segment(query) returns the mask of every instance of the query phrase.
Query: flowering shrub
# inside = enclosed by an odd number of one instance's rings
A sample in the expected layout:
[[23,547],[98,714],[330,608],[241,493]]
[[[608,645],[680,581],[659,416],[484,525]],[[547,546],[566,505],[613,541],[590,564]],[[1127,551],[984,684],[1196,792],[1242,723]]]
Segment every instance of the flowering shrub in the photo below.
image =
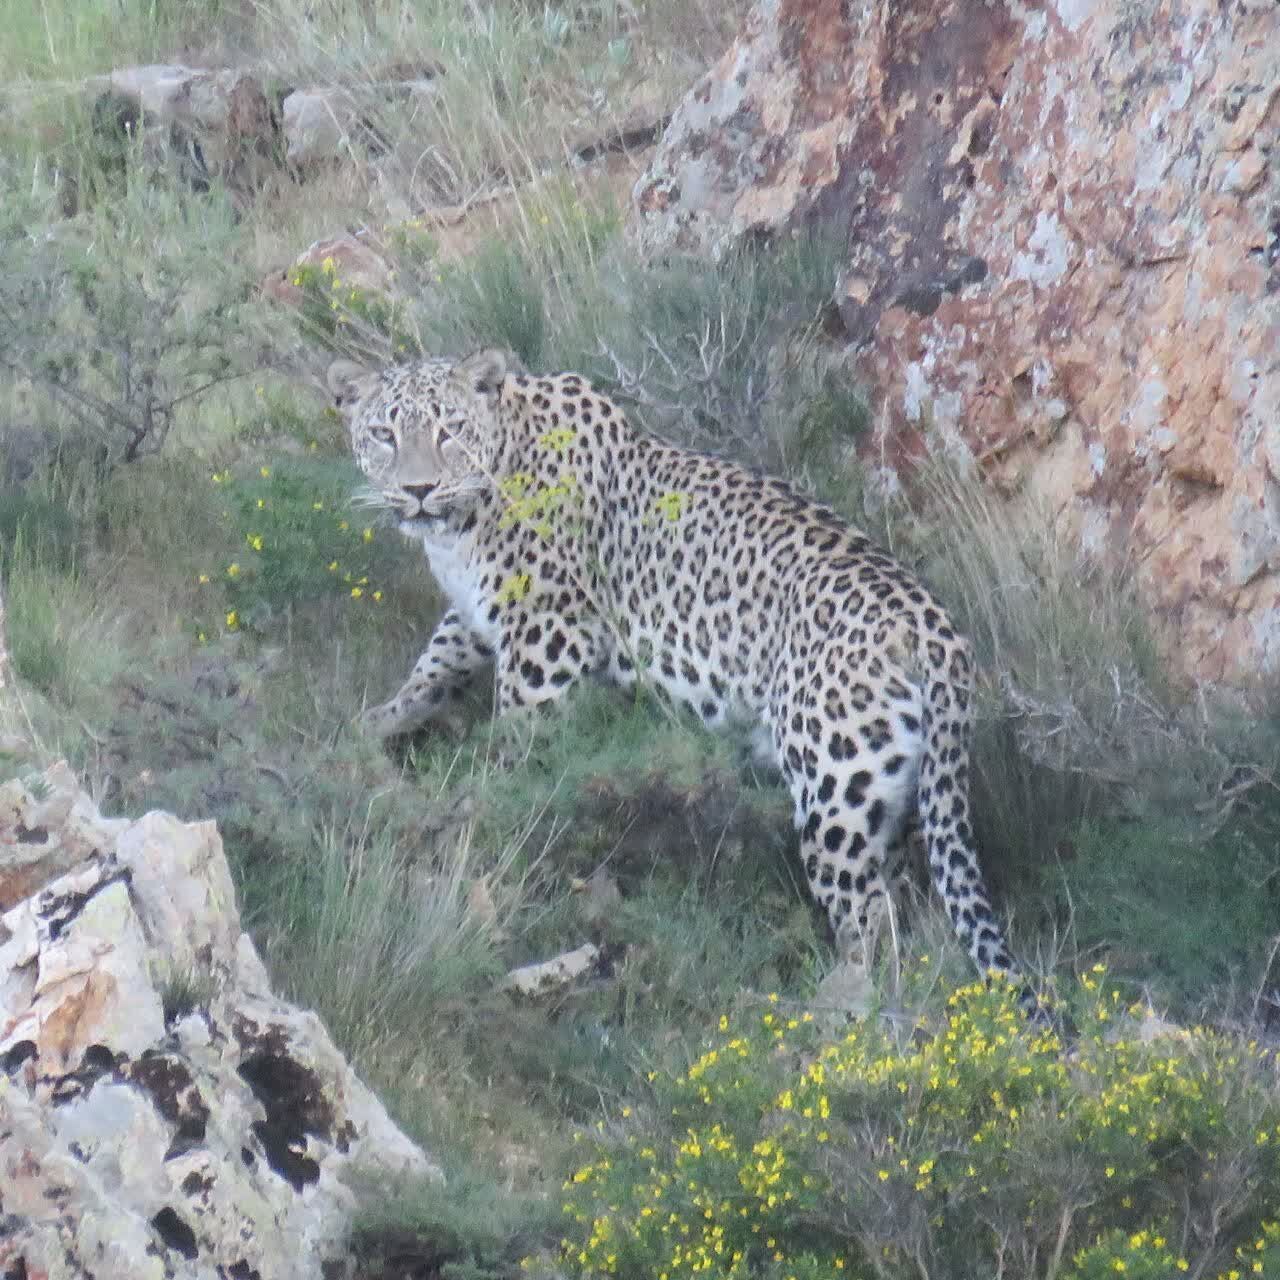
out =
[[343,281],[334,258],[328,256],[318,265],[309,264],[293,267],[288,278],[302,293],[299,317],[304,332],[331,347],[344,347],[348,341],[389,349],[397,359],[417,358],[424,354],[406,304],[402,298]]
[[200,576],[200,585],[209,591],[210,608],[197,622],[197,638],[203,641],[218,631],[261,630],[295,606],[325,598],[340,597],[355,606],[376,607],[384,602],[395,549],[385,535],[379,540],[368,517],[362,520],[350,507],[350,469],[319,458],[288,458],[241,473],[215,472],[210,479],[224,497],[223,514],[235,552]]
[[587,1157],[565,1185],[563,1264],[575,1276],[714,1276],[1059,1277],[1074,1280],[1194,1275],[1244,1275],[1280,1260],[1280,1231],[1271,1222],[1280,1201],[1280,1105],[1273,1053],[1202,1029],[1144,1039],[1117,991],[1097,972],[1085,976],[1071,999],[1080,1037],[1066,1045],[1058,1033],[1026,1022],[1010,989],[976,983],[953,990],[942,1017],[903,1027],[868,1019],[838,1040],[823,1039],[809,1013],[787,1016],[777,1004],[738,1023],[721,1019],[722,1035],[681,1075],[652,1077],[652,1104],[585,1139]]
[[1280,1275],[1280,1222],[1265,1220],[1254,1235],[1235,1249],[1234,1263],[1218,1280],[1243,1280],[1247,1277]]

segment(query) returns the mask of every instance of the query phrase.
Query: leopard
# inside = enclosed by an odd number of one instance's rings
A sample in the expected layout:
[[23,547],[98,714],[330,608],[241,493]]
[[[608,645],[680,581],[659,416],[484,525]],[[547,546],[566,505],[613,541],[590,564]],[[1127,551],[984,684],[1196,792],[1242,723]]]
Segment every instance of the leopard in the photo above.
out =
[[931,879],[957,936],[981,975],[1021,980],[979,866],[971,815],[970,766],[976,679],[972,646],[922,579],[834,510],[777,478],[719,457],[668,443],[631,425],[620,405],[577,372],[531,375],[510,352],[489,348],[458,359],[433,357],[377,369],[337,359],[326,380],[368,488],[409,538],[419,542],[448,605],[406,680],[389,700],[364,712],[363,728],[384,740],[442,720],[467,689],[490,669],[496,715],[554,702],[587,676],[628,688],[643,680],[709,727],[742,726],[780,772],[793,802],[801,865],[812,897],[825,913],[841,959],[866,958],[894,907],[890,889],[914,845],[923,847]]

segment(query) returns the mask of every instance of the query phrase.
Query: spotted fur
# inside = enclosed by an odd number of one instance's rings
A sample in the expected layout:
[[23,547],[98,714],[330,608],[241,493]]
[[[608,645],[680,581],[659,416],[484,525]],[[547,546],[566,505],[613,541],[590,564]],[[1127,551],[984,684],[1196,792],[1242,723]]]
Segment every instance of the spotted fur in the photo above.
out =
[[779,482],[711,456],[672,447],[633,431],[620,409],[579,375],[528,376],[497,351],[485,351],[460,362],[438,360],[373,372],[339,361],[328,376],[361,469],[424,550],[451,604],[402,689],[365,718],[381,736],[405,732],[440,714],[459,689],[494,661],[498,711],[550,701],[588,672],[628,685],[641,674],[708,723],[755,722],[792,792],[804,871],[844,953],[873,938],[886,907],[886,878],[900,863],[909,832],[922,828],[934,885],[978,970],[1016,971],[979,872],[968,808],[973,679],[970,649],[933,595],[906,569],[830,510]]

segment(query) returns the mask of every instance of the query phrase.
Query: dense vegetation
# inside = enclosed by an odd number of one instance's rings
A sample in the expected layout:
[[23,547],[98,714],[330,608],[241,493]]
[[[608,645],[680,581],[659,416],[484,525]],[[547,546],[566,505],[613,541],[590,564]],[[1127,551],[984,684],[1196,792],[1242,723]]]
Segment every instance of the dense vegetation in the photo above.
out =
[[[480,7],[462,0],[317,5],[0,0],[5,103],[0,115],[0,560],[20,702],[5,713],[34,749],[0,771],[67,754],[110,812],[157,806],[219,819],[248,921],[280,986],[315,1008],[401,1120],[451,1171],[447,1192],[411,1188],[370,1216],[357,1242],[372,1272],[494,1274],[562,1265],[569,1273],[1060,1277],[1269,1274],[1280,1265],[1274,1034],[1280,911],[1277,728],[1263,696],[1250,708],[1187,693],[1167,672],[1125,580],[1082,563],[1034,510],[1015,517],[942,450],[905,495],[867,486],[853,450],[868,414],[824,326],[840,248],[817,238],[709,262],[639,262],[624,238],[616,179],[563,168],[563,139],[644,99],[671,103],[736,22],[734,7],[650,3]],[[478,690],[469,726],[383,750],[351,729],[360,708],[397,686],[440,607],[418,555],[353,498],[357,478],[315,380],[333,350],[379,359],[509,345],[533,368],[587,371],[653,430],[779,470],[871,530],[931,580],[974,635],[984,664],[976,784],[982,854],[1028,966],[1061,993],[1068,1015],[1054,1033],[1013,1019],[1003,993],[978,991],[928,895],[916,895],[906,955],[884,957],[862,1024],[823,1011],[833,956],[794,866],[787,799],[734,740],[709,737],[651,700],[587,690],[531,727],[493,724]],[[125,62],[180,58],[253,63],[274,86],[317,82],[360,95],[393,59],[438,58],[448,69],[426,122],[381,99],[344,161],[302,175],[283,169],[254,196],[193,188],[131,138],[102,133],[78,78]],[[350,285],[333,263],[296,272],[300,308],[273,308],[254,287],[314,238],[348,225],[373,229],[397,272],[393,299]],[[539,1003],[516,1003],[500,986],[505,971],[592,940],[603,948],[599,973]],[[1202,1031],[1143,1042],[1146,1001]],[[430,213],[500,192],[459,232]]]

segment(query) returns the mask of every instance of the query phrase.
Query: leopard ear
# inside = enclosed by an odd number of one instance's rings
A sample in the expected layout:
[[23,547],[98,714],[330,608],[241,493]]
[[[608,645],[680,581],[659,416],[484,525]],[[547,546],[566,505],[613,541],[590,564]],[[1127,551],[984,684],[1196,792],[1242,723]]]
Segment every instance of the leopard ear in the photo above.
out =
[[332,362],[327,371],[326,382],[336,404],[341,407],[353,399],[359,382],[371,376],[373,371],[355,362],[344,359],[337,359]]
[[475,353],[456,364],[453,374],[470,390],[485,396],[495,397],[507,375],[524,371],[518,360],[511,352],[495,348],[488,348]]

